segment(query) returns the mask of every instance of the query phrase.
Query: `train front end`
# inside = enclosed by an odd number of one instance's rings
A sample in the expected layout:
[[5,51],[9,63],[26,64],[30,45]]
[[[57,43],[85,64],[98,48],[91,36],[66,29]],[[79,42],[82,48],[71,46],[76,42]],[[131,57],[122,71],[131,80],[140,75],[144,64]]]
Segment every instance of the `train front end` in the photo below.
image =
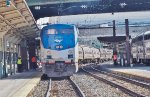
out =
[[41,55],[42,65],[43,74],[45,74],[49,77],[59,77],[70,76],[74,74],[74,73],[78,71],[78,59],[77,61],[78,53],[77,54],[78,50],[77,44],[78,46],[77,39],[77,31],[78,31],[76,27],[71,25],[57,24],[53,25],[49,25],[43,28],[41,34]]

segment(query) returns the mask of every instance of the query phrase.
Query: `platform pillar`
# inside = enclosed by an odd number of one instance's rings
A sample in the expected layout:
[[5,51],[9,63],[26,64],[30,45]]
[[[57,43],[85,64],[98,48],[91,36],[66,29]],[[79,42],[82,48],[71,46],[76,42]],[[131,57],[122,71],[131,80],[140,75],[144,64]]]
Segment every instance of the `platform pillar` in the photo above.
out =
[[27,45],[26,40],[22,40],[20,44],[20,52],[22,59],[22,69],[23,71],[27,71],[28,70],[28,66],[27,53]]
[[3,59],[3,40],[0,36],[0,80],[3,76],[3,61],[2,63]]
[[3,77],[7,77],[8,75],[7,68],[6,55],[6,39],[4,35],[3,37]]
[[129,40],[129,26],[128,19],[125,19],[125,23],[126,35],[126,52],[127,64],[125,65],[130,66],[130,52],[131,52]]
[[[34,69],[35,67],[32,63],[31,59],[32,59],[33,56],[36,57],[36,53],[35,53],[36,51],[36,47],[35,40],[30,41],[28,42],[29,50],[29,59],[30,69]],[[37,65],[36,63],[35,65]]]
[[[117,55],[116,44],[114,40],[113,47],[113,56],[114,65],[117,65],[117,60],[116,58],[115,60],[114,57],[115,55],[116,57],[117,58]],[[115,41],[116,34],[116,33],[115,20],[113,20],[113,37]]]

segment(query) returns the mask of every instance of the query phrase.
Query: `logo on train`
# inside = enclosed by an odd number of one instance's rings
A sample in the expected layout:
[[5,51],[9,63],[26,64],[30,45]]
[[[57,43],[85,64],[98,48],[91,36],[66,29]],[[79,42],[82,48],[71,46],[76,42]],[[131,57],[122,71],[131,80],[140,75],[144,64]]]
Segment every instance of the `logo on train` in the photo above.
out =
[[55,40],[54,41],[58,43],[62,42],[63,40],[64,39],[60,36],[55,36]]

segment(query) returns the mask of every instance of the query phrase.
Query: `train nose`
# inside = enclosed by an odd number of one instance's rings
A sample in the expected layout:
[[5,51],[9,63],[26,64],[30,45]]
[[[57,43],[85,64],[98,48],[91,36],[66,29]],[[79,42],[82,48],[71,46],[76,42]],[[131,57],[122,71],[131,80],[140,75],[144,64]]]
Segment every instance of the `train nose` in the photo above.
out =
[[63,72],[64,71],[66,66],[65,63],[66,62],[56,62],[55,65],[55,72]]

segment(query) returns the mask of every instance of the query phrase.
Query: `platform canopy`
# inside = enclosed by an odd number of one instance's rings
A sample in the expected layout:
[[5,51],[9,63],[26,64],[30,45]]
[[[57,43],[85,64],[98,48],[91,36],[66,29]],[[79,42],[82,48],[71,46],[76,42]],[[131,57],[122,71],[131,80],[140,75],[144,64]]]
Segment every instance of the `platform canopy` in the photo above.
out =
[[0,0],[0,31],[1,35],[4,34],[9,34],[10,38],[11,37],[15,36],[15,38],[32,38],[36,37],[36,32],[40,31],[39,30],[39,28],[37,26],[33,16],[27,4],[24,0]]
[[44,17],[57,16],[69,15],[86,14],[104,13],[124,12],[139,11],[145,11],[150,10],[150,1],[148,0],[26,0],[36,20],[37,19]]
[[[105,44],[105,42],[109,43],[118,42],[125,42],[126,40],[126,36],[114,36],[116,37],[110,36],[106,36],[104,37],[97,37],[97,38],[100,42],[104,42]],[[131,39],[131,36],[130,37]]]

